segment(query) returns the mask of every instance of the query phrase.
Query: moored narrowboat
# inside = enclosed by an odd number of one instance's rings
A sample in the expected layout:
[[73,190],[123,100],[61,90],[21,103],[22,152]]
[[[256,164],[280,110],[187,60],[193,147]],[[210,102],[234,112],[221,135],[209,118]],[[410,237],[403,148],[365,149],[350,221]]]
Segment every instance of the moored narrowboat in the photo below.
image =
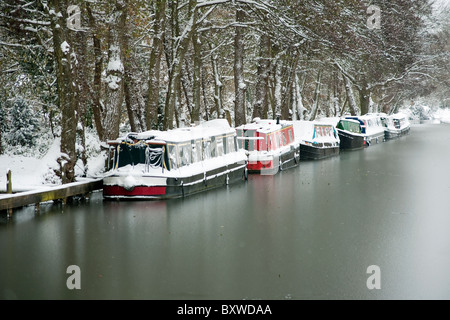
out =
[[363,135],[367,146],[372,145],[370,144],[380,143],[385,141],[385,128],[383,122],[385,117],[381,114],[366,114],[362,116],[352,116],[344,118],[349,119],[357,120],[360,124],[361,128],[361,132]]
[[359,121],[352,119],[340,119],[336,126],[340,140],[340,149],[347,150],[355,150],[363,148],[366,146],[365,138],[361,131],[361,126]]
[[288,121],[276,120],[271,120],[255,118],[253,122],[237,127],[236,129],[239,148],[246,150],[248,157],[248,167],[249,173],[259,173],[265,175],[271,175],[275,174],[280,170],[285,170],[297,166],[300,159],[300,144],[296,142],[292,123]]
[[293,121],[295,137],[300,143],[300,152],[302,160],[318,160],[334,156],[339,154],[340,146],[340,142],[338,134],[334,125],[333,124],[316,121]]
[[409,134],[410,130],[410,123],[407,116],[406,115],[401,113],[397,113],[389,116],[386,118],[385,127],[385,139],[387,140],[396,138]]
[[231,128],[225,118],[202,123],[195,127],[183,128],[166,131],[158,131],[154,130],[141,133],[128,133],[125,137],[108,142],[112,150],[111,168],[105,175],[103,181],[103,196],[107,199],[115,198],[122,199],[164,199],[180,197],[237,182],[247,178],[247,158],[245,151],[238,149],[235,129]]

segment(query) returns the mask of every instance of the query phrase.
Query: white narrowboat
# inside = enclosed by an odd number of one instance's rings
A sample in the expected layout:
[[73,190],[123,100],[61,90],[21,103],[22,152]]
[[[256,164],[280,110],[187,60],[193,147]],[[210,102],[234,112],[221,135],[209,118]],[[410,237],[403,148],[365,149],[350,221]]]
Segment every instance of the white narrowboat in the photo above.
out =
[[181,197],[244,180],[247,178],[247,157],[245,151],[238,149],[236,132],[225,119],[218,119],[202,123],[194,127],[182,128],[166,131],[158,131],[154,130],[141,133],[128,133],[125,137],[108,142],[112,150],[110,162],[111,168],[105,175],[103,181],[103,196],[107,199],[164,199]]

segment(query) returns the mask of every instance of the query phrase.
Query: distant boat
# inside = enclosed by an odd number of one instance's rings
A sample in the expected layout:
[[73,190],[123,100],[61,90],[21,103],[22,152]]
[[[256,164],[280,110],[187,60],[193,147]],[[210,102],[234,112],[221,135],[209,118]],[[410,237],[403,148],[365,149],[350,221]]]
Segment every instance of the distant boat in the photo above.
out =
[[365,136],[361,132],[361,125],[358,120],[350,119],[340,119],[336,126],[340,140],[340,148],[347,150],[354,150],[364,148],[366,145]]
[[322,159],[337,155],[339,154],[340,144],[340,140],[336,129],[333,124],[319,121],[293,121],[294,127],[294,131],[296,138],[300,143],[300,149],[301,159],[310,160],[315,160]]
[[248,167],[249,173],[257,173],[271,175],[275,174],[280,170],[285,170],[297,166],[300,159],[300,146],[295,140],[294,132],[292,122],[279,120],[271,120],[255,118],[253,122],[237,127],[236,130],[239,147],[247,151],[248,157]]
[[360,124],[361,130],[361,134],[365,137],[366,145],[368,146],[372,144],[384,142],[385,140],[385,127],[383,123],[383,119],[387,116],[384,114],[380,114],[370,113],[360,116],[353,116],[345,117],[345,119],[350,119],[358,121]]
[[401,113],[397,113],[386,117],[385,124],[385,136],[386,140],[391,139],[397,138],[408,134],[410,131],[410,123],[407,116],[405,114]]
[[164,199],[180,197],[237,182],[247,178],[247,156],[243,150],[238,149],[236,132],[224,118],[203,123],[195,127],[183,128],[166,131],[149,131],[141,133],[128,133],[125,137],[107,142],[113,150],[113,157],[110,162],[113,166],[105,175],[103,181],[103,192],[104,198],[145,199]]

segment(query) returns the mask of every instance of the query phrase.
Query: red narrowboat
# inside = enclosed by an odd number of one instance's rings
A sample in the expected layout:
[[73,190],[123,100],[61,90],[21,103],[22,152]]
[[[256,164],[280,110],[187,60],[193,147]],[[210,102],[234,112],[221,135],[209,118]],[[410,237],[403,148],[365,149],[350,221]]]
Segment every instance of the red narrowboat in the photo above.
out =
[[295,140],[294,131],[292,123],[288,121],[274,120],[262,120],[257,118],[251,123],[243,125],[236,128],[237,136],[239,147],[246,150],[248,155],[248,169],[249,173],[258,173],[266,175],[271,175],[275,174],[280,170],[285,170],[298,165],[300,158],[300,144]]

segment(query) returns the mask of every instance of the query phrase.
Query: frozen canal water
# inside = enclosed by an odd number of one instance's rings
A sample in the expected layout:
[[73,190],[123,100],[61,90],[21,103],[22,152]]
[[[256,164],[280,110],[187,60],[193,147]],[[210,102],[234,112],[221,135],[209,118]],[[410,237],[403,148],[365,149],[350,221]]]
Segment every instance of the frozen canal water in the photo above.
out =
[[[101,193],[94,194],[89,202],[64,207],[56,204],[42,205],[38,215],[31,206],[17,211],[8,222],[3,213],[0,219],[0,299],[292,299],[450,299],[450,125],[414,125],[409,136],[357,151],[347,152],[328,160],[302,162],[300,166],[275,176],[250,176],[249,181],[183,199],[160,202],[103,202]],[[69,275],[66,270],[69,265],[79,266],[81,289],[68,290],[66,284]],[[366,284],[371,274],[366,270],[373,265],[380,267],[377,280],[382,288],[370,290]]]

